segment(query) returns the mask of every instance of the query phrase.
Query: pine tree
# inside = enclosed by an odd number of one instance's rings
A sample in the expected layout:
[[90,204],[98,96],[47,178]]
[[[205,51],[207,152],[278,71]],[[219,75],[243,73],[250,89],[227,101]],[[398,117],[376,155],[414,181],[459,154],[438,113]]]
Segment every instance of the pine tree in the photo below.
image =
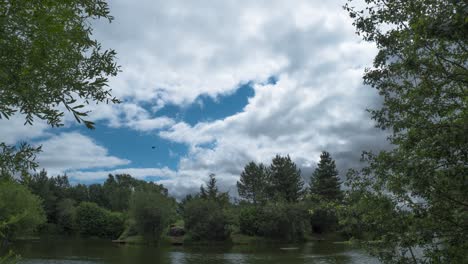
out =
[[310,190],[311,194],[316,195],[323,199],[330,201],[339,201],[342,197],[342,192],[340,188],[341,183],[338,175],[338,171],[336,168],[335,162],[329,153],[324,150],[320,156],[320,160],[317,167],[313,173],[311,177],[310,184]]
[[237,183],[238,192],[240,197],[255,204],[259,202],[264,201],[266,197],[265,193],[267,185],[267,168],[262,164],[257,165],[255,162],[251,162],[246,165],[240,176],[240,179]]
[[215,174],[213,174],[213,173],[209,175],[209,180],[207,186],[207,191],[206,191],[208,198],[212,199],[216,199],[218,195],[218,189],[216,185],[216,181]]
[[303,189],[304,183],[301,177],[301,172],[294,163],[289,156],[283,157],[276,155],[277,156],[273,159],[269,169],[270,193],[269,193],[271,198],[279,199],[283,199],[289,202],[296,202],[300,199],[303,194]]

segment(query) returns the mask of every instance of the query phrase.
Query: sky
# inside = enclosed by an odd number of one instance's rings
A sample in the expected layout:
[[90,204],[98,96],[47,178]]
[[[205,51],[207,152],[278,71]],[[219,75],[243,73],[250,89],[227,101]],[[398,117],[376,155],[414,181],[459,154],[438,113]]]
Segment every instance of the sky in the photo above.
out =
[[377,151],[388,147],[385,132],[376,128],[366,109],[379,107],[381,100],[375,90],[363,84],[362,76],[366,67],[370,67],[378,49],[372,44],[361,40],[356,34],[351,20],[343,9],[344,1],[300,0],[241,1],[237,0],[210,1],[174,0],[113,0],[109,2],[111,14],[116,18],[110,24],[105,21],[95,21],[93,35],[104,47],[116,50],[118,63],[123,71],[109,82],[112,94],[123,101],[119,105],[93,104],[86,108],[91,111],[89,120],[96,122],[96,130],[90,130],[75,122],[70,114],[65,115],[65,127],[51,128],[37,118],[33,127],[24,124],[24,117],[17,115],[8,120],[0,120],[0,140],[10,144],[25,141],[42,146],[43,151],[37,157],[40,167],[46,169],[50,175],[67,174],[73,183],[88,183],[103,182],[109,173],[128,173],[137,178],[164,184],[173,196],[178,197],[197,191],[211,173],[215,173],[221,190],[236,194],[235,184],[245,164],[252,161],[268,164],[275,155],[289,155],[301,169],[304,180],[308,180],[323,150],[329,151],[336,162],[343,179],[347,169],[361,166],[360,157],[363,150]]

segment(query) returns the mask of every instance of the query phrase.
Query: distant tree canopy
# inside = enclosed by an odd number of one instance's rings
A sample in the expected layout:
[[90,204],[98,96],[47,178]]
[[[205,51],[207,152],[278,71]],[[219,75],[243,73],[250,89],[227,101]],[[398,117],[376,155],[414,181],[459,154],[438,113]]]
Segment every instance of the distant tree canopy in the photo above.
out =
[[[373,232],[375,239],[383,241],[374,247],[392,248],[394,250],[381,250],[379,257],[387,263],[423,262],[442,263],[465,263],[468,246],[468,186],[466,177],[468,173],[468,65],[468,26],[466,1],[415,0],[403,1],[369,0],[361,9],[360,4],[350,1],[345,7],[354,21],[358,33],[364,40],[374,42],[379,50],[372,68],[365,70],[364,83],[378,90],[383,99],[383,107],[369,111],[379,128],[391,130],[389,139],[395,148],[377,154],[365,153],[364,158],[369,164],[364,170],[350,172],[348,184],[353,191],[360,194],[354,204],[372,205],[374,201],[382,206],[363,209],[355,208],[362,226]],[[423,249],[421,258],[415,256],[415,249]]]
[[339,201],[342,197],[342,192],[340,188],[341,183],[338,176],[338,171],[336,168],[335,162],[329,153],[324,150],[320,156],[320,160],[317,167],[313,173],[310,180],[310,193],[322,199],[330,201]]

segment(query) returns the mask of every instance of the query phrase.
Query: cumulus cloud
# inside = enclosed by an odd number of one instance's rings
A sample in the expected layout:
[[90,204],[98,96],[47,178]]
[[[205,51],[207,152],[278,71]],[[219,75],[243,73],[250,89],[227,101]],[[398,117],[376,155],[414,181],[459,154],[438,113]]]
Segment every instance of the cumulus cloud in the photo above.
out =
[[[375,128],[365,109],[379,106],[380,100],[375,91],[362,85],[362,74],[376,53],[374,46],[359,39],[346,12],[342,10],[343,1],[296,0],[225,1],[143,0],[135,1],[109,0],[112,15],[117,19],[110,24],[95,23],[95,35],[105,46],[116,49],[123,72],[109,82],[114,95],[124,100],[120,105],[101,104],[90,107],[92,121],[103,121],[112,128],[124,127],[140,131],[152,132],[164,139],[189,145],[189,153],[181,156],[177,170],[162,168],[130,168],[117,170],[111,166],[124,165],[127,161],[109,155],[105,149],[84,136],[67,137],[63,134],[43,142],[45,155],[41,155],[42,163],[55,170],[68,170],[79,179],[97,179],[111,173],[127,172],[137,177],[159,176],[172,194],[178,196],[197,189],[207,178],[209,173],[216,173],[223,190],[231,190],[243,166],[250,160],[268,163],[275,154],[290,155],[303,170],[305,178],[309,176],[322,150],[329,150],[336,159],[342,174],[346,168],[358,166],[361,150],[386,148],[385,134]],[[241,112],[222,119],[193,125],[161,115],[158,111],[168,104],[183,106],[200,102],[201,95],[215,97],[232,93],[244,83],[253,83],[254,94]],[[61,152],[65,138],[70,146],[86,143],[96,151],[92,153],[81,149],[77,151],[83,154],[65,158]],[[106,163],[100,171],[79,171],[84,168],[95,168]],[[270,84],[265,83],[273,75],[278,82]],[[18,138],[9,132],[11,143]]]
[[130,164],[129,160],[123,159],[109,155],[107,149],[104,147],[99,145],[90,138],[76,132],[72,132],[68,133],[63,133],[51,137],[43,141],[38,142],[37,144],[42,146],[42,150],[37,160],[41,168],[46,168],[50,175],[54,175],[76,169],[106,168]]

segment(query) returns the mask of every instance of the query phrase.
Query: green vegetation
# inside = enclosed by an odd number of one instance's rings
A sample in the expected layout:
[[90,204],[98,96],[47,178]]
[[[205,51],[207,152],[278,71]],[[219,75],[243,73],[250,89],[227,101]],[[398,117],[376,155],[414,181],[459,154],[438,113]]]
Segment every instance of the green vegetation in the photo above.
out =
[[146,241],[158,243],[160,240],[163,233],[173,221],[175,217],[175,200],[162,193],[157,189],[150,190],[148,188],[135,191],[132,195],[130,203],[130,215],[134,222],[134,227],[137,231],[137,233],[144,237]]
[[227,193],[220,193],[216,185],[216,179],[214,174],[211,174],[206,188],[203,186],[200,187],[200,193],[193,197],[187,197],[184,203],[183,212],[184,226],[188,233],[188,241],[225,241],[229,239],[231,230],[229,228],[229,224],[227,210],[230,205],[229,201],[229,197]]
[[76,208],[76,222],[77,230],[81,235],[88,236],[95,236],[109,238],[116,238],[123,232],[124,226],[124,219],[121,213],[115,212],[111,212],[98,206],[97,204],[88,202],[83,202]]
[[41,224],[45,222],[45,218],[39,197],[31,193],[26,187],[19,184],[8,178],[0,177],[0,243],[3,244],[6,242],[11,240],[20,235],[24,235],[34,230]]
[[27,123],[32,125],[34,117],[42,119],[52,126],[60,126],[63,117],[63,113],[58,106],[63,105],[68,111],[72,112],[78,122],[83,122],[89,127],[93,127],[93,122],[82,120],[87,114],[83,109],[84,105],[93,102],[119,102],[110,96],[110,90],[106,88],[109,76],[115,76],[119,70],[118,66],[114,63],[116,53],[112,50],[103,50],[98,42],[92,38],[92,30],[90,20],[102,18],[110,21],[114,18],[109,13],[107,2],[102,0],[80,1],[48,1],[8,0],[0,2],[0,64],[0,118],[8,118],[16,112],[24,114]]
[[314,172],[310,180],[311,184],[310,193],[318,198],[318,200],[333,201],[341,201],[343,194],[340,188],[341,183],[338,177],[338,172],[336,168],[335,161],[331,157],[330,153],[325,151],[321,154],[317,169]]
[[[368,246],[384,263],[465,263],[468,250],[468,186],[466,177],[468,173],[468,113],[467,108],[468,100],[467,37],[468,33],[467,6],[466,1],[449,1],[427,0],[399,1],[371,0],[366,2],[365,9],[354,8],[352,0],[345,8],[353,19],[358,32],[364,40],[374,42],[379,50],[372,67],[367,70],[364,76],[365,83],[378,90],[383,99],[383,107],[369,111],[379,127],[390,131],[389,141],[394,145],[392,149],[375,154],[363,153],[368,166],[362,170],[350,171],[348,184],[351,191],[346,223],[357,222],[374,239],[382,242]],[[422,256],[417,256],[416,251],[421,251]]]

